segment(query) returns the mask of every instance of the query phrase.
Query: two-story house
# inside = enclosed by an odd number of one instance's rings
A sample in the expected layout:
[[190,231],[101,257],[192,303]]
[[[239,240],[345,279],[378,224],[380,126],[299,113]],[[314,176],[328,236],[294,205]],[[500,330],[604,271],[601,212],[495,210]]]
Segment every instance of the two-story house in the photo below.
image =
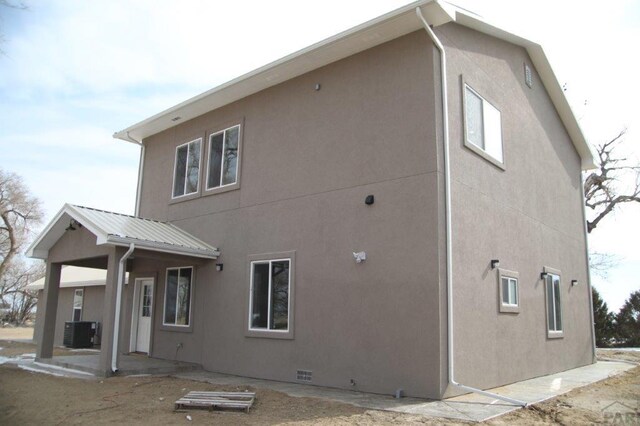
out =
[[[389,394],[403,388],[405,395],[438,398],[475,388],[486,389],[595,362],[581,171],[593,166],[593,156],[541,47],[446,3],[422,0],[406,6],[316,44],[213,89],[114,134],[116,138],[141,145],[136,215],[130,216],[66,205],[30,248],[31,255],[47,260],[47,282],[38,308],[39,358],[51,358],[61,264],[107,269],[102,322],[101,369],[107,376],[117,370],[119,354],[138,351],[153,357],[193,362],[215,372]],[[122,284],[125,270],[129,272],[129,285]]]

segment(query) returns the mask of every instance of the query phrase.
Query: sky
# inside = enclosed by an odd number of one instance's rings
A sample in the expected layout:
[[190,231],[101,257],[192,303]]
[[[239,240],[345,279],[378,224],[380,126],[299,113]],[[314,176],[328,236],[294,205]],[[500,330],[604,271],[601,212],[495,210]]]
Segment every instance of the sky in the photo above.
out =
[[[139,150],[136,145],[111,138],[113,133],[198,94],[288,54],[411,2],[398,0],[255,1],[139,0],[25,0],[26,11],[0,6],[0,31],[2,38],[0,61],[0,168],[21,175],[32,192],[41,199],[46,213],[45,224],[67,203],[132,214],[134,209]],[[455,4],[479,14],[492,23],[542,44],[589,142],[594,145],[610,139],[623,129],[628,129],[623,155],[640,158],[640,116],[636,102],[640,97],[640,86],[635,81],[640,60],[637,50],[640,39],[640,3],[636,0],[541,0],[526,3],[509,0],[455,0]],[[594,276],[592,281],[612,310],[618,310],[631,292],[640,289],[640,206],[627,206],[605,220],[589,237],[590,250],[611,254],[618,260],[606,278]]]

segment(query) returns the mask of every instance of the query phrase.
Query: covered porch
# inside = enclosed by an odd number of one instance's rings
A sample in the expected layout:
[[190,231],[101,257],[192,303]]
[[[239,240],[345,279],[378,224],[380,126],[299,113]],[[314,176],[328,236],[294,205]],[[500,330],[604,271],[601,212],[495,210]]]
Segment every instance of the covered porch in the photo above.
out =
[[[53,364],[69,362],[83,366],[93,374],[105,376],[138,370],[142,359],[151,360],[145,354],[124,355],[136,351],[151,353],[149,346],[153,340],[154,323],[162,324],[162,313],[156,300],[155,287],[159,271],[150,270],[148,265],[153,263],[179,265],[205,265],[220,256],[217,249],[172,224],[67,204],[62,209],[28,249],[27,255],[47,261],[45,283],[36,323],[36,335],[40,336],[37,343],[36,361]],[[63,265],[68,265],[102,269],[106,270],[106,280],[102,310],[101,347],[99,355],[84,355],[65,360],[52,359],[57,316],[61,271]],[[124,281],[125,273],[138,272],[139,279],[131,280],[127,293],[129,297],[128,304],[124,303],[125,286]],[[150,369],[157,369],[182,366],[174,361],[154,360],[159,364]],[[135,343],[146,340],[147,347]]]

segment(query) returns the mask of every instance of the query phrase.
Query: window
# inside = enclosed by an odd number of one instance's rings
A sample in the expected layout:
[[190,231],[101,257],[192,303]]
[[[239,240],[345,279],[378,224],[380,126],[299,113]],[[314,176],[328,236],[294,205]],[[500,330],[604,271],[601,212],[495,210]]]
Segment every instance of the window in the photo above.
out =
[[171,268],[167,269],[167,273],[165,289],[164,318],[163,324],[173,326],[190,326],[190,306],[192,289],[193,267],[184,267],[182,268]]
[[209,138],[209,154],[206,189],[208,190],[234,184],[237,183],[238,163],[238,153],[240,126],[238,125],[213,134]]
[[464,86],[465,140],[465,145],[486,159],[497,165],[501,166],[503,162],[502,131],[501,128],[501,113],[493,105],[483,98],[474,90],[466,84]]
[[82,317],[83,301],[83,289],[77,289],[74,291],[73,308],[72,317],[72,321],[81,321]]
[[548,337],[558,337],[562,336],[563,328],[562,317],[560,275],[558,271],[549,270],[549,268],[545,268],[546,275],[545,280],[545,287],[547,311],[547,315]]
[[499,301],[500,307],[499,311],[503,313],[519,313],[519,299],[518,272],[510,271],[503,269],[499,269],[498,272],[499,294]]
[[258,261],[251,262],[250,306],[249,329],[254,330],[288,331],[289,327],[291,264],[291,259],[276,259],[272,260]]
[[173,198],[195,193],[199,190],[200,158],[201,145],[202,139],[199,139],[177,146],[174,170],[173,193]]

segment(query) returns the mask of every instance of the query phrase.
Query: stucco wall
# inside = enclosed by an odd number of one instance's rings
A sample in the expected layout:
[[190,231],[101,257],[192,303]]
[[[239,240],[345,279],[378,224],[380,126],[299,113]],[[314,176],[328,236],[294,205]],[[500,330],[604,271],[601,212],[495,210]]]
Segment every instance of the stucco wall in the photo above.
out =
[[[451,138],[452,202],[455,354],[456,380],[468,385],[485,388],[592,363],[590,320],[581,191],[580,159],[524,49],[454,24],[449,24],[436,30],[447,51]],[[464,146],[462,90],[462,78],[501,111],[505,169],[498,168]],[[547,339],[544,283],[539,277],[545,265],[562,271],[561,293],[565,336],[561,339]],[[497,270],[490,270],[490,259],[500,259],[500,267],[519,272],[520,312],[516,314],[499,313]],[[524,63],[533,70],[533,88],[525,86]],[[575,278],[580,284],[574,288],[569,284]]]
[[[81,321],[96,321],[102,324],[102,315],[104,303],[104,286],[92,286],[84,287],[73,287],[61,288],[59,291],[54,342],[54,346],[63,346],[64,327],[64,323],[72,320],[74,291],[77,289],[84,289],[84,293],[82,317]],[[36,326],[34,332],[34,342],[38,342],[43,329]],[[43,297],[43,292],[41,289],[38,293],[38,308]],[[42,319],[37,315],[36,322]]]
[[[433,47],[424,32],[416,32],[297,78],[210,113],[145,140],[146,152],[140,215],[170,221],[221,249],[224,270],[216,273],[213,262],[196,269],[193,331],[187,332],[160,330],[166,263],[134,264],[134,269],[157,269],[156,314],[152,356],[174,359],[178,342],[183,344],[176,357],[202,363],[208,370],[295,382],[297,369],[313,371],[313,384],[392,394],[401,387],[408,395],[439,397],[441,393],[439,258],[438,183],[440,178],[436,142]],[[237,122],[243,125],[240,189],[176,203],[170,201],[175,146]],[[295,251],[294,339],[290,340],[245,337],[249,282],[249,255],[286,251]],[[351,252],[365,250],[368,261],[356,265]],[[363,203],[369,193],[376,197],[372,207]],[[317,82],[322,90],[313,90]]]

